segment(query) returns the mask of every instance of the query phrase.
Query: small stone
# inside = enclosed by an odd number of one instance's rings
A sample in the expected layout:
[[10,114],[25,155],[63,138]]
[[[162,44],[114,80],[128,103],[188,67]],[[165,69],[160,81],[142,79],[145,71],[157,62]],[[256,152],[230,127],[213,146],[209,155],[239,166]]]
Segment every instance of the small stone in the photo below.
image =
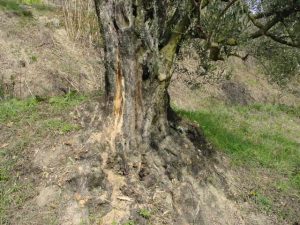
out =
[[13,122],[9,122],[8,124],[7,122],[7,127],[11,128],[14,124]]
[[53,26],[53,27],[58,28],[60,27],[60,20],[56,18],[54,18],[54,20],[53,18],[51,22]]
[[161,82],[166,80],[167,77],[165,73],[160,73],[158,77],[159,81],[161,81]]
[[84,207],[87,202],[87,200],[83,200],[83,199],[79,201],[79,205],[82,207]]
[[80,166],[79,165],[78,170],[80,174],[84,172],[84,170],[82,166]]

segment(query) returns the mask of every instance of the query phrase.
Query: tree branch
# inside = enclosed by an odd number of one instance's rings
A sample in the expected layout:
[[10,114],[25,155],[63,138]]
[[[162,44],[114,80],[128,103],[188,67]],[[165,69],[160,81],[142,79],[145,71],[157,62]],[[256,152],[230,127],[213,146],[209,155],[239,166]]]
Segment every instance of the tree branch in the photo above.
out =
[[251,15],[248,15],[251,21],[254,25],[255,26],[259,28],[260,29],[256,32],[250,35],[250,38],[254,39],[262,36],[266,36],[269,37],[275,41],[279,42],[279,43],[294,47],[299,47],[299,43],[290,42],[283,39],[277,36],[270,33],[269,30],[279,22],[280,22],[285,18],[298,11],[293,11],[290,15],[289,11],[284,14],[276,15],[273,19],[269,21],[264,25],[263,25],[252,17]]
[[259,30],[251,35],[250,37],[253,39],[263,36],[267,32],[274,26],[279,22],[280,22],[281,18],[277,16],[273,18],[273,19],[269,21],[264,25],[259,22],[256,20],[250,15],[248,15],[250,19],[254,26],[255,26],[260,29]]
[[283,15],[287,14],[291,14],[291,13],[300,11],[300,6],[297,6],[293,5],[289,7],[279,11],[274,10],[267,12],[258,13],[251,16],[255,19],[260,19],[265,18],[276,15],[276,14],[278,15],[282,14]]
[[[234,5],[235,2],[237,2],[237,0],[231,0],[226,6],[220,14],[219,13],[218,20],[221,20],[222,16],[224,16],[230,7]],[[207,35],[207,41],[210,46],[212,43],[212,37],[217,30],[218,30],[219,26],[219,24],[217,24],[216,23],[215,28],[212,32]]]
[[237,0],[233,0],[229,2],[223,10],[219,16],[220,19],[223,15],[225,15],[225,14],[230,7],[236,2],[237,2]]
[[270,38],[274,41],[278,42],[278,43],[286,45],[292,47],[300,48],[300,44],[299,43],[295,43],[290,41],[285,40],[279,37],[268,32],[264,34],[266,35],[265,36]]
[[281,20],[277,17],[270,21],[264,26],[260,23],[252,18],[251,19],[251,16],[249,17],[253,24],[260,29],[260,30],[250,35],[250,38],[254,39],[264,36],[268,37],[275,41],[279,43],[293,47],[300,47],[298,43],[291,42],[283,39],[282,38],[270,33],[269,30]]
[[260,29],[256,32],[250,35],[250,38],[254,39],[258,38],[262,36],[265,36],[270,38],[274,41],[278,42],[278,43],[293,47],[297,47],[298,48],[300,47],[300,43],[296,43],[292,41],[288,41],[282,38],[270,33],[269,30],[279,22],[281,22],[284,18],[288,17],[294,13],[298,12],[297,9],[294,11],[286,11],[276,15],[273,19],[268,21],[265,25],[262,24],[258,21],[252,16],[248,14],[249,19],[250,19],[254,26],[255,26]]

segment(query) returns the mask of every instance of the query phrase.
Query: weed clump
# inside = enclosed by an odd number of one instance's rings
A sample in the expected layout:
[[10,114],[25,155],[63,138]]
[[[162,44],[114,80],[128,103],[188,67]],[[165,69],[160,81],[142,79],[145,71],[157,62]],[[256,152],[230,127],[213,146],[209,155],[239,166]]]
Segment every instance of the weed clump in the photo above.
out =
[[149,210],[145,209],[140,209],[138,212],[138,214],[142,217],[146,219],[150,219],[151,215],[151,212]]

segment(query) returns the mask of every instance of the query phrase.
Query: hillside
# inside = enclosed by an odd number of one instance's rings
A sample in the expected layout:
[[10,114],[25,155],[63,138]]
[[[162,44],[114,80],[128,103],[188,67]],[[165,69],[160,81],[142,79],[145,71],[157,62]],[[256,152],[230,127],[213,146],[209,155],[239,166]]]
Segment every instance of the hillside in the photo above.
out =
[[[81,43],[76,44],[68,38],[67,30],[63,27],[64,21],[63,12],[56,9],[50,6],[27,6],[24,10],[21,6],[5,3],[10,1],[0,1],[0,46],[1,50],[0,55],[0,83],[1,93],[6,96],[21,98],[37,95],[46,95],[48,96],[66,93],[71,90],[82,92],[87,92],[100,89],[103,83],[101,74],[103,73],[103,66],[100,52],[89,46],[85,47]],[[30,15],[22,15],[27,9]]]
[[[145,155],[143,161],[145,169],[136,176],[122,174],[122,165],[114,166],[120,159],[114,158],[109,146],[111,142],[110,136],[114,131],[105,126],[108,119],[103,112],[103,80],[104,66],[102,49],[70,38],[66,29],[62,11],[52,6],[44,5],[20,5],[12,1],[0,0],[0,198],[0,225],[68,225],[97,224],[110,225],[175,224],[175,219],[179,225],[194,218],[189,224],[210,225],[214,224],[277,225],[300,225],[300,91],[298,81],[293,81],[284,89],[268,82],[252,58],[245,62],[233,56],[224,62],[217,62],[220,75],[198,76],[200,60],[188,51],[183,53],[178,61],[169,92],[173,109],[183,118],[182,125],[176,128],[185,132],[187,121],[192,121],[195,127],[199,126],[208,142],[203,139],[195,140],[203,157],[200,165],[190,162],[193,170],[199,172],[197,179],[202,188],[191,191],[190,183],[181,184],[172,177],[172,166],[168,174],[163,174],[164,180],[158,180],[149,174],[146,165],[149,160],[155,161],[158,169],[161,163],[154,153]],[[167,143],[166,153],[160,153],[176,163],[176,143]],[[180,168],[180,172],[192,182],[196,181]],[[177,150],[183,154],[189,151],[190,141],[184,149]],[[174,218],[173,211],[180,211],[182,218]],[[202,198],[195,201],[193,191],[197,192]],[[183,201],[190,207],[183,209],[179,207]],[[170,190],[162,187],[171,187],[170,183],[178,187]]]

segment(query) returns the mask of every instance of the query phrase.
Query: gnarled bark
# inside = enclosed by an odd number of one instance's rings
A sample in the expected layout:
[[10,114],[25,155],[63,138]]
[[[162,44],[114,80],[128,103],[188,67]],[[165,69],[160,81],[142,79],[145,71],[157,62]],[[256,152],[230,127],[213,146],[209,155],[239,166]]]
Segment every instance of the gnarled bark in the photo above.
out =
[[189,15],[192,11],[192,4],[190,0],[176,1],[172,1],[106,0],[108,1],[95,0],[96,7],[103,34],[104,34],[106,71],[106,92],[108,108],[114,119],[116,150],[124,156],[131,154],[138,150],[141,143],[149,142],[152,136],[162,136],[166,135],[168,127],[168,120],[169,100],[167,90],[171,78],[173,61],[177,50],[184,33],[187,29],[189,24]]
[[[136,213],[139,208],[146,207],[157,211],[151,219],[153,224],[175,224],[179,225],[194,224],[211,224],[211,218],[217,218],[220,213],[234,215],[234,211],[221,208],[215,210],[210,205],[211,198],[226,199],[222,189],[219,195],[211,185],[204,188],[200,186],[207,183],[208,177],[215,177],[217,185],[224,186],[224,193],[228,189],[223,177],[218,175],[209,157],[205,157],[211,151],[197,127],[182,123],[174,123],[170,118],[176,118],[170,109],[167,89],[171,78],[174,58],[184,36],[192,23],[191,19],[197,4],[202,3],[194,0],[146,0],[95,0],[96,9],[104,36],[106,72],[106,96],[107,110],[113,119],[113,127],[111,147],[115,154],[109,153],[102,154],[102,169],[107,180],[103,186],[110,187],[112,191],[108,201],[113,208],[103,216],[104,224],[111,224],[114,217],[122,224],[131,219],[142,225],[149,222]],[[230,219],[225,224],[233,224],[242,219]],[[129,202],[119,201],[118,195]]]

